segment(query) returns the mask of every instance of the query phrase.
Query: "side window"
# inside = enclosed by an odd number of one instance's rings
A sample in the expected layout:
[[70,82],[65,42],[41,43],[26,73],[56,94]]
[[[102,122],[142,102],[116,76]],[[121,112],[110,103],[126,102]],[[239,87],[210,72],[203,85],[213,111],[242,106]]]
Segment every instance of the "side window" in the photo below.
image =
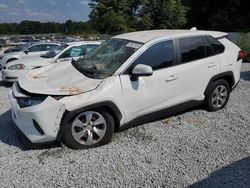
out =
[[223,53],[225,48],[219,41],[211,36],[208,36],[206,37],[208,41],[211,46],[212,50],[213,48],[214,55],[221,53]]
[[183,38],[179,39],[180,43],[180,47],[182,60],[182,63],[184,63],[188,62],[193,61],[204,58],[206,57],[205,53],[205,49],[203,37],[190,37],[188,38]]
[[138,57],[132,65],[129,71],[130,71],[138,64],[143,64],[151,66],[153,70],[156,70],[169,67],[173,65],[174,61],[174,55],[173,42],[171,41],[165,41],[156,44],[150,47]]
[[45,46],[44,52],[45,51],[47,51],[52,50],[58,47],[58,45],[52,44],[48,44],[46,45]]
[[43,45],[37,45],[33,46],[28,49],[30,53],[31,52],[37,52],[42,51]]
[[59,58],[64,58],[77,57],[81,56],[83,48],[81,47],[73,47],[69,49],[64,52]]
[[88,53],[98,46],[99,45],[93,45],[95,44],[91,45],[85,45],[83,46],[87,49],[87,53]]

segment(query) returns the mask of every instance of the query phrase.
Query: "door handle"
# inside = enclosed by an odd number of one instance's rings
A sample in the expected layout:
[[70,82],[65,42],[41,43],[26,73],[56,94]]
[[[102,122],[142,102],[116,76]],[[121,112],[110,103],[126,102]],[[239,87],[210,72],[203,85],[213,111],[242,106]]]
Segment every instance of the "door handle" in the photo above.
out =
[[178,77],[177,75],[170,75],[172,76],[168,76],[170,77],[166,79],[166,82],[168,82],[176,80]]
[[212,63],[208,65],[208,68],[211,68],[217,66],[216,63]]

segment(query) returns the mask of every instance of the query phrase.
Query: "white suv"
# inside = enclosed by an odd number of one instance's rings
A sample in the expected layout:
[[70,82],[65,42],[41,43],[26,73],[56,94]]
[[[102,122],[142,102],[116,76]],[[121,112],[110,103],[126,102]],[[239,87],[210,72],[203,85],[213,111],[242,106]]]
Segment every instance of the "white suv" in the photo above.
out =
[[37,144],[54,141],[64,142],[69,147],[77,149],[96,147],[110,142],[114,131],[124,129],[132,125],[148,122],[165,116],[174,110],[182,110],[192,105],[204,104],[209,111],[215,111],[224,107],[227,103],[230,93],[240,79],[240,70],[243,54],[239,48],[227,38],[227,33],[208,31],[174,30],[155,30],[130,33],[115,36],[95,49],[80,60],[69,63],[55,64],[56,68],[46,67],[32,71],[13,85],[13,89],[9,94],[12,106],[12,117],[17,126],[30,142]]

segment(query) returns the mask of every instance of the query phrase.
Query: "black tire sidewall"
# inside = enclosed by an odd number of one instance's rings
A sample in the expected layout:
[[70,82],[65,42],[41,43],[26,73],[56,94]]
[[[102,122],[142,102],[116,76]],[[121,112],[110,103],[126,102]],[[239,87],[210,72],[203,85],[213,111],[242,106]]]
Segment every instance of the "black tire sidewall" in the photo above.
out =
[[[221,80],[218,80],[214,82],[210,85],[209,90],[206,96],[205,101],[205,105],[208,111],[216,111],[222,109],[226,106],[229,99],[230,93],[230,87],[227,81],[223,79],[219,79]],[[212,96],[214,92],[215,89],[219,86],[222,85],[226,87],[227,91],[228,94],[225,102],[221,107],[217,108],[215,108],[212,104]]]
[[[65,125],[63,129],[63,133],[62,140],[66,146],[67,146],[73,149],[87,149],[96,147],[107,144],[111,141],[114,131],[114,120],[112,116],[107,110],[103,109],[98,109],[94,110],[85,110],[88,111],[94,111],[100,113],[104,118],[105,119],[107,128],[106,127],[106,132],[103,138],[97,143],[89,146],[78,143],[74,138],[72,134],[72,125],[73,121]],[[78,116],[81,112],[77,114],[76,113],[73,119]]]

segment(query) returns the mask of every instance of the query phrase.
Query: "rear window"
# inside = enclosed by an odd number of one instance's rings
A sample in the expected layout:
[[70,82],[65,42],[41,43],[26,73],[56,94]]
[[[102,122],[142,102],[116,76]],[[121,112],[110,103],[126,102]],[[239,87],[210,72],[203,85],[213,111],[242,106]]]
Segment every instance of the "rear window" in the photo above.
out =
[[211,36],[207,36],[206,39],[207,37],[208,42],[210,45],[213,51],[213,55],[219,54],[224,52],[225,47],[216,39]]
[[201,37],[197,36],[199,37],[195,37],[183,38],[179,39],[180,45],[181,55],[182,59],[182,63],[184,63],[188,62],[193,61],[204,58],[206,57],[205,50],[204,42],[203,37]]

